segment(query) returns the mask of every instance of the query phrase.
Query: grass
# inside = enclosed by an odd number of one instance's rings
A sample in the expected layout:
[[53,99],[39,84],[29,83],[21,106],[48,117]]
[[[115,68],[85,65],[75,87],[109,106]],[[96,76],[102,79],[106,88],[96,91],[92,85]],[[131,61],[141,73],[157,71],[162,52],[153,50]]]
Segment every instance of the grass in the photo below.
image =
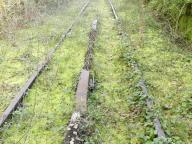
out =
[[[191,63],[192,58],[189,50],[185,50],[185,48],[178,46],[170,41],[169,37],[161,30],[161,26],[157,23],[147,10],[144,10],[144,23],[142,23],[139,3],[135,3],[134,1],[123,0],[116,2],[117,10],[124,27],[124,30],[128,33],[129,39],[127,52],[125,53],[125,57],[129,57],[129,53],[133,55],[131,58],[138,62],[142,71],[147,84],[149,90],[150,96],[152,96],[155,102],[155,108],[156,112],[160,117],[164,130],[165,128],[166,133],[171,139],[172,143],[192,143],[191,134],[192,118],[191,107],[191,96],[192,80],[190,76],[192,61]],[[144,40],[144,44],[140,46],[140,42],[141,36],[140,29],[143,24],[144,26]],[[126,3],[126,6],[122,5]]]
[[14,112],[12,119],[9,120],[1,130],[0,136],[1,138],[0,143],[10,144],[15,143],[62,143],[64,138],[64,134],[69,120],[72,113],[74,109],[74,100],[75,90],[78,79],[79,74],[83,66],[85,53],[86,53],[88,42],[88,33],[91,27],[90,26],[92,21],[96,15],[94,6],[91,4],[84,16],[80,21],[79,25],[76,25],[70,36],[65,41],[63,45],[56,53],[53,59],[50,64],[47,68],[45,72],[43,72],[27,95],[23,102],[23,106]]
[[0,40],[1,45],[0,46],[0,68],[1,66],[0,75],[0,116],[12,99],[19,90],[37,67],[37,64],[44,59],[49,51],[57,43],[58,39],[61,34],[70,24],[73,20],[74,16],[76,16],[80,9],[80,7],[83,3],[83,1],[72,1],[68,8],[64,6],[57,10],[54,14],[45,16],[42,19],[42,23],[40,24],[30,23],[28,28],[21,29],[14,32],[8,36],[11,38]]

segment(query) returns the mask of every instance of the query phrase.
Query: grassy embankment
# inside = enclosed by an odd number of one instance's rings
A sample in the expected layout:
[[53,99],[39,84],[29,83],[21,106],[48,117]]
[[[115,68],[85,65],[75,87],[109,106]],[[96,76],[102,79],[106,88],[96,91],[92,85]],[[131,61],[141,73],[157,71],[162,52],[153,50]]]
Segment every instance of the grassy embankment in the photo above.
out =
[[[171,138],[172,143],[191,143],[192,141],[191,137],[192,133],[192,115],[191,111],[192,105],[191,97],[192,91],[192,81],[191,74],[192,60],[191,51],[187,50],[183,47],[181,47],[171,42],[167,34],[161,29],[161,25],[156,21],[146,9],[142,9],[140,4],[134,1],[124,0],[119,0],[115,4],[123,26],[123,30],[127,32],[128,35],[126,52],[124,54],[124,59],[128,61],[131,59],[138,63],[146,81],[149,90],[150,96],[154,99],[156,112],[160,117],[163,127],[166,132],[167,136]],[[152,140],[151,138],[147,140],[150,142]]]

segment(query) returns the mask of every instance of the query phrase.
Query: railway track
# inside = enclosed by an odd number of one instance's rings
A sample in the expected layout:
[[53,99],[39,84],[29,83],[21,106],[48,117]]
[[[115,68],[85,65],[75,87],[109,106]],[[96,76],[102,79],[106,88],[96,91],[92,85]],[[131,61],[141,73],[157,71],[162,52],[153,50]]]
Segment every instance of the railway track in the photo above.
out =
[[41,73],[45,68],[48,65],[57,49],[61,47],[62,44],[67,36],[71,31],[75,24],[78,22],[79,18],[80,17],[81,17],[88,6],[90,1],[89,0],[85,2],[85,3],[82,7],[79,13],[71,24],[66,31],[64,31],[60,38],[58,42],[53,49],[51,49],[47,56],[45,60],[39,64],[37,69],[31,76],[20,90],[16,96],[15,97],[10,104],[3,113],[0,118],[0,127],[2,127],[5,122],[9,117],[16,108],[17,110],[17,107],[21,102],[23,98],[27,93],[28,91],[34,83],[35,81]]
[[98,20],[94,20],[92,24],[91,33],[90,31],[89,36],[88,49],[85,58],[84,65],[80,75],[78,84],[76,92],[76,98],[75,102],[76,106],[75,111],[72,115],[69,123],[65,137],[64,143],[67,144],[75,144],[82,143],[82,140],[80,139],[79,126],[81,122],[81,118],[87,111],[87,97],[89,89],[89,84],[90,72],[93,56],[93,51],[97,34],[98,24]]
[[[81,119],[87,111],[87,98],[89,89],[89,85],[90,73],[93,56],[93,51],[96,39],[98,26],[98,20],[94,20],[92,24],[91,31],[89,34],[89,39],[87,52],[85,58],[84,65],[80,75],[75,97],[75,109],[70,119],[66,132],[65,136],[64,143],[69,144],[83,143],[82,142],[81,138],[80,140],[81,135],[79,132],[79,126],[81,122]],[[79,18],[83,13],[86,9],[89,3],[89,1],[87,1],[83,6],[80,12],[73,22],[69,27],[62,35],[59,41],[55,47],[50,51],[46,59],[43,63],[39,65],[38,70],[34,73],[21,90],[3,114],[0,119],[0,125],[1,127],[11,114],[17,107],[30,88],[41,73],[51,60],[56,50],[60,47],[67,36],[71,31],[74,26],[77,22]],[[140,73],[142,77],[139,83],[139,87],[142,89],[144,98],[149,96],[146,84],[145,83],[142,73],[139,68],[138,64],[135,62],[134,64],[135,70],[139,72]],[[159,138],[166,137],[165,133],[161,125],[160,121],[158,117],[155,117],[153,123],[154,123],[154,127],[157,132],[157,137]],[[117,21],[119,20],[118,16],[111,0],[108,0],[109,3],[114,17]],[[152,99],[148,98],[146,100],[146,104],[149,111],[153,111],[153,103]]]
[[[139,84],[138,84],[140,88],[141,88],[143,93],[143,97],[147,97],[146,101],[146,105],[148,110],[153,112],[154,115],[154,112],[153,107],[154,103],[153,100],[150,98],[149,97],[147,86],[146,87],[145,81],[143,77],[143,75],[137,63],[135,62],[134,61],[133,65],[136,71],[138,71],[141,76],[141,78]],[[159,118],[158,116],[154,116],[153,123],[155,129],[157,133],[157,137],[160,138],[165,138],[166,136],[165,131],[164,131]],[[108,0],[109,4],[110,4],[111,10],[115,19],[118,21],[119,19],[116,11],[111,0]]]

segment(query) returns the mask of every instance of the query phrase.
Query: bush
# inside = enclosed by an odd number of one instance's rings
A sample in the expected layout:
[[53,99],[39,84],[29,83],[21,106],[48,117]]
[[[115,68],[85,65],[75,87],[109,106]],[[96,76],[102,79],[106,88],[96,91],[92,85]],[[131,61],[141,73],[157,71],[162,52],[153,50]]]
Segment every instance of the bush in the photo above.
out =
[[40,17],[40,13],[45,12],[47,11],[45,10],[50,10],[55,9],[61,5],[65,3],[68,3],[69,0],[0,0],[0,40],[2,37],[6,37],[16,29],[26,27],[27,22],[36,20]]
[[192,35],[191,37],[192,29],[191,21],[192,19],[192,0],[147,0],[145,1],[150,8],[158,12],[158,14],[168,22],[169,22],[171,26],[173,31],[177,33],[180,32],[187,38],[192,40]]

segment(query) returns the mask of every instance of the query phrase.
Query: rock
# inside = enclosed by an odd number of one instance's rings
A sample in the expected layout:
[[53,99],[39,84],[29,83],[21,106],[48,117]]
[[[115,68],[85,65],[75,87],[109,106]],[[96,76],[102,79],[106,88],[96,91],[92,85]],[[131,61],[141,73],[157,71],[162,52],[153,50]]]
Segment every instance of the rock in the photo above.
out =
[[74,144],[74,138],[72,138],[70,142],[70,144]]
[[77,135],[77,132],[75,131],[72,133],[75,135]]
[[78,124],[75,124],[74,127],[74,129],[77,129],[78,128]]
[[169,110],[173,107],[170,105],[164,105],[163,108],[165,110]]

